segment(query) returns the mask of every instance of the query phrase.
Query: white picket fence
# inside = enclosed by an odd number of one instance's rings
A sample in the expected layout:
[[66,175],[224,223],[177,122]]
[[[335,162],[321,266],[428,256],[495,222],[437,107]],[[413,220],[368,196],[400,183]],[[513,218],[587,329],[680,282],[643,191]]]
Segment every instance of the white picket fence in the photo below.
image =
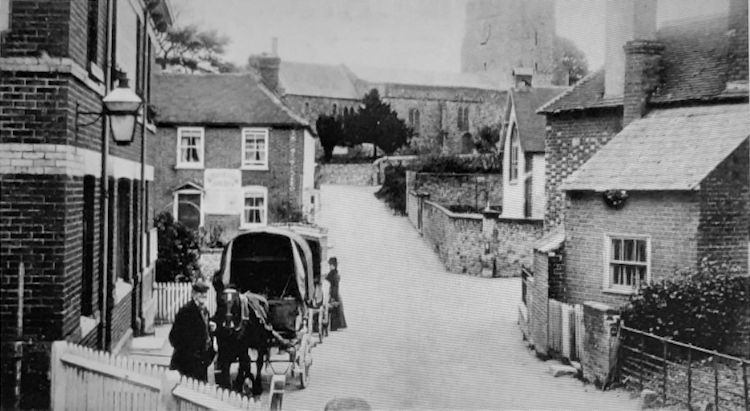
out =
[[567,359],[580,361],[583,353],[585,333],[583,317],[583,306],[579,304],[573,305],[567,304],[550,298],[548,304],[548,325],[549,329],[548,336],[548,343],[550,350],[558,353]]
[[[155,320],[156,324],[172,323],[179,308],[190,300],[192,293],[192,283],[186,282],[174,282],[170,283],[154,283],[154,291],[156,302],[156,311]],[[209,312],[213,315],[216,309],[216,296],[212,285],[208,293],[208,300],[207,305]]]
[[[63,341],[57,341],[52,344],[50,375],[51,379],[51,402],[52,410],[188,410],[254,410],[269,409],[268,405],[253,402],[251,398],[184,377],[175,371],[170,371],[163,367],[144,363]],[[281,399],[277,398],[276,403],[280,404]]]

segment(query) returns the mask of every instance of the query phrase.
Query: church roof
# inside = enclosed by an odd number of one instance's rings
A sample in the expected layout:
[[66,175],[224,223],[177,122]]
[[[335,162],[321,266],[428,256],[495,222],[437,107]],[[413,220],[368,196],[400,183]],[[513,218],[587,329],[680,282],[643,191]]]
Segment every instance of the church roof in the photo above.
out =
[[288,95],[296,95],[358,100],[362,98],[356,88],[345,67],[341,65],[334,65],[307,63],[281,61],[279,73],[279,80],[284,93]]

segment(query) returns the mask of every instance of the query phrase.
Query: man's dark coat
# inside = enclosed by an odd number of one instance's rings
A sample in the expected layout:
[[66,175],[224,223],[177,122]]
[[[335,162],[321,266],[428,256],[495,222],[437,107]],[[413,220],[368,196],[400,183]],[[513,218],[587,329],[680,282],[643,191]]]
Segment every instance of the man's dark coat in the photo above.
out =
[[208,317],[204,320],[201,310],[192,299],[178,311],[169,335],[169,340],[174,349],[171,361],[170,368],[177,370],[183,374],[203,381],[207,381],[207,368],[214,356],[214,352],[207,323]]

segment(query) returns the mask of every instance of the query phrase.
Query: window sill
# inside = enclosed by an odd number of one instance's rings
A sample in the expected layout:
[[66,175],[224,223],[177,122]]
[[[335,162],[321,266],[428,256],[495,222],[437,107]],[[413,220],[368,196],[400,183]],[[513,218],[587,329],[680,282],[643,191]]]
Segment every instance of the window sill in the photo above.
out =
[[176,166],[175,164],[175,169],[190,169],[197,170],[204,169],[204,165],[202,164],[177,164]]
[[266,226],[268,224],[264,223],[254,223],[250,224],[244,223],[240,225],[240,229],[249,229]]
[[126,296],[132,291],[133,287],[131,283],[126,282],[120,278],[118,278],[115,284],[115,290],[114,294],[115,304],[117,304]]
[[91,78],[101,83],[104,81],[104,73],[102,69],[99,65],[92,61],[89,61],[89,74]]
[[603,289],[603,292],[608,294],[623,295],[633,295],[637,293],[637,290],[633,290],[633,289],[629,290],[623,289],[617,289],[609,288],[607,289]]
[[243,165],[239,168],[242,170],[251,171],[268,171],[269,169],[268,165]]
[[83,316],[79,316],[79,324],[81,331],[81,336],[85,337],[100,323],[99,318],[95,317]]

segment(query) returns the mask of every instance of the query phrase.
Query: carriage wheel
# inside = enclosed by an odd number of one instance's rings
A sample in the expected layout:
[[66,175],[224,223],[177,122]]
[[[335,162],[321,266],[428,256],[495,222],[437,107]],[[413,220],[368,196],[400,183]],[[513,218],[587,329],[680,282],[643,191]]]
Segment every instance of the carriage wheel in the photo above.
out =
[[312,363],[312,341],[309,334],[303,337],[297,358],[297,367],[299,371],[300,379],[299,383],[301,390],[309,386],[310,370]]

